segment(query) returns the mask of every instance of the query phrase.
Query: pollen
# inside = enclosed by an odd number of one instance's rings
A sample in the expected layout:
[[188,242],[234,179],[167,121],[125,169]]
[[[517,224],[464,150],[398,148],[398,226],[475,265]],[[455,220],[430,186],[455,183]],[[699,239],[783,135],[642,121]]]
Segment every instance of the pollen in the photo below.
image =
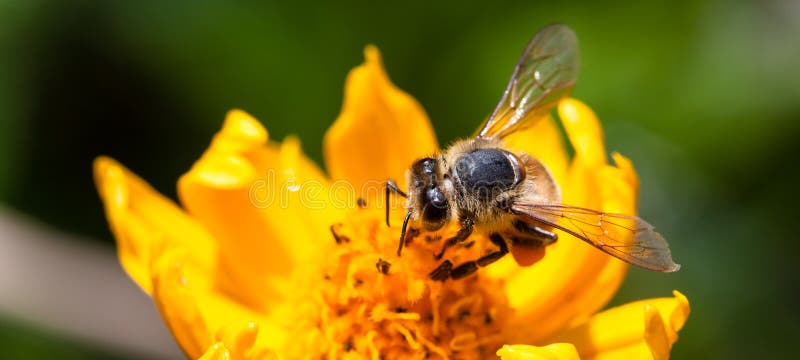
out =
[[[477,274],[460,280],[432,281],[427,274],[441,263],[433,258],[443,243],[426,239],[447,238],[450,233],[427,234],[412,230],[406,240],[406,247],[401,257],[396,256],[399,228],[387,228],[378,209],[359,208],[347,221],[331,226],[331,239],[336,245],[328,263],[322,266],[311,299],[299,317],[305,319],[290,330],[295,334],[314,334],[300,340],[294,355],[304,358],[355,359],[388,359],[397,358],[426,359],[489,358],[503,345],[503,326],[513,314],[502,289],[502,281]],[[456,263],[471,260],[490,250],[479,236],[464,243],[480,244],[450,249],[445,257]]]

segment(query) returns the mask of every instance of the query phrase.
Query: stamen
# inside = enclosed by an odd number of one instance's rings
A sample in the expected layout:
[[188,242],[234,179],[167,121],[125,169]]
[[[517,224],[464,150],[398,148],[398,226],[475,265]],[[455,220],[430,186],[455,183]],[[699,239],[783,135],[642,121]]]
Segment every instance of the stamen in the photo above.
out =
[[374,322],[380,322],[386,320],[400,320],[419,321],[421,317],[419,313],[411,312],[398,313],[393,311],[389,311],[385,304],[379,304],[374,308],[370,317]]
[[455,336],[451,339],[449,345],[452,350],[459,351],[467,350],[475,348],[477,345],[475,332],[468,332],[466,333],[462,333]]
[[439,330],[440,326],[440,314],[439,310],[440,306],[440,302],[439,298],[432,295],[431,297],[433,321],[432,324],[432,334],[435,336],[439,336],[440,332]]
[[452,350],[459,351],[464,351],[474,349],[484,345],[500,341],[503,337],[500,335],[491,335],[480,338],[478,338],[474,332],[469,332],[455,335],[449,344],[449,345]]
[[380,360],[380,355],[379,351],[375,345],[374,340],[377,334],[377,333],[374,329],[367,334],[367,345],[370,351],[372,360]]
[[476,303],[475,307],[480,307],[482,302],[482,298],[477,294],[462,298],[453,303],[450,308],[448,313],[448,317],[455,317],[460,314],[462,308],[472,303]]
[[402,334],[402,335],[409,344],[410,347],[415,350],[418,350],[422,348],[418,342],[414,340],[410,332],[403,326],[396,323],[391,323],[390,328],[395,330]]
[[[440,243],[419,241],[410,245],[404,255],[398,258],[395,254],[398,229],[391,229],[381,226],[380,210],[367,208],[352,212],[352,217],[330,227],[334,238],[346,235],[349,241],[339,241],[325,263],[318,268],[325,276],[315,273],[306,274],[308,279],[313,279],[311,293],[303,296],[299,292],[297,302],[298,318],[312,321],[287,321],[294,326],[289,333],[312,334],[297,340],[303,344],[287,345],[286,357],[339,358],[360,355],[373,359],[408,358],[491,358],[495,350],[502,345],[503,326],[511,314],[504,293],[497,290],[502,284],[486,276],[475,276],[465,280],[431,281],[426,273],[440,264],[432,256],[441,247]],[[470,250],[462,248],[450,255],[457,264],[475,258],[492,245],[486,238],[476,236],[469,240],[476,243]],[[308,348],[319,349],[316,354],[308,354]],[[442,231],[443,238],[449,238],[450,234]]]
[[416,333],[417,337],[422,344],[430,351],[440,355],[443,359],[448,360],[449,356],[445,350],[428,340],[424,337],[417,331]]

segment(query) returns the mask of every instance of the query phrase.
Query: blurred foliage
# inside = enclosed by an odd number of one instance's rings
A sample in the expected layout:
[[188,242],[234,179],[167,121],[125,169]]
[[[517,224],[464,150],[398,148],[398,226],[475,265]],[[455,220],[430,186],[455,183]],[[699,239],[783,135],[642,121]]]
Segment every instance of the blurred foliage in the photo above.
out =
[[62,360],[96,359],[119,360],[134,359],[135,357],[122,354],[116,354],[103,350],[90,348],[78,342],[67,340],[46,331],[35,329],[24,323],[0,317],[0,345],[4,359],[51,359],[56,358]]
[[634,270],[614,303],[652,296],[667,296],[673,288],[684,292],[692,303],[692,314],[673,352],[674,358],[783,358],[795,351],[789,340],[800,338],[800,310],[795,306],[800,287],[791,279],[800,249],[792,226],[800,214],[795,204],[800,171],[796,165],[800,110],[800,5],[792,0],[746,1],[705,0],[643,2],[624,0],[604,2],[406,2],[401,6],[363,2],[259,4],[252,2],[173,2],[5,1],[0,9],[0,200],[66,230],[111,241],[92,183],[90,163],[97,154],[110,154],[150,181],[159,190],[174,197],[174,183],[204,149],[229,108],[242,108],[263,121],[274,140],[291,133],[299,134],[309,155],[320,162],[322,133],[338,114],[346,71],[361,62],[363,45],[373,43],[381,48],[389,75],[398,85],[419,99],[430,115],[442,144],[470,134],[496,103],[516,59],[531,35],[546,23],[558,21],[575,28],[581,42],[583,69],[574,95],[589,103],[604,121],[609,148],[633,158],[642,180],[641,213],[667,236],[683,269],[673,276]]

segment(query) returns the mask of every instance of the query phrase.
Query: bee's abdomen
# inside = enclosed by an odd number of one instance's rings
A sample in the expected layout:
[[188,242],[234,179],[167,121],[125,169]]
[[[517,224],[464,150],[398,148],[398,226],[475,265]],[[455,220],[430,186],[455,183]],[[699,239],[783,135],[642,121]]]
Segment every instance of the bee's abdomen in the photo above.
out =
[[469,192],[485,201],[490,201],[502,193],[511,189],[524,179],[524,173],[516,156],[505,150],[493,148],[494,149],[477,149],[462,155],[456,162],[453,168],[456,183],[461,187],[461,191]]

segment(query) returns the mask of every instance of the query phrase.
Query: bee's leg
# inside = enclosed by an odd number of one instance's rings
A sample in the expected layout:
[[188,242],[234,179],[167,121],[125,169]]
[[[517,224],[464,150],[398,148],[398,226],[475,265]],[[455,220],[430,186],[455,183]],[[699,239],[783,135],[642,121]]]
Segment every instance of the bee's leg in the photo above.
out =
[[405,244],[405,239],[409,221],[411,216],[411,212],[409,211],[406,215],[403,223],[401,232],[400,239],[397,251],[397,256],[399,257]]
[[447,280],[450,276],[452,271],[453,265],[449,260],[446,260],[440,264],[436,269],[429,273],[429,278],[435,281],[443,281]]
[[492,233],[489,237],[492,243],[498,246],[498,250],[487,254],[474,261],[471,261],[461,264],[453,269],[450,274],[451,278],[455,280],[468,276],[477,271],[479,267],[484,267],[495,262],[507,254],[508,254],[509,250],[508,246],[503,238],[497,233]]
[[534,225],[520,220],[515,220],[513,223],[514,228],[526,236],[522,237],[514,237],[512,240],[516,243],[520,243],[521,245],[534,246],[545,246],[553,243],[558,240],[557,234]]
[[390,196],[392,192],[394,192],[405,198],[407,197],[407,194],[400,189],[394,181],[390,179],[386,181],[385,186],[385,197],[386,203],[385,201],[386,210],[385,215],[386,215],[385,219],[387,226],[390,226],[390,221],[389,217],[390,213]]
[[435,259],[438,260],[442,258],[446,250],[450,247],[456,244],[465,240],[470,236],[473,231],[473,227],[474,223],[470,218],[464,217],[461,222],[461,227],[456,235],[446,240],[442,248],[439,253],[435,255]]

